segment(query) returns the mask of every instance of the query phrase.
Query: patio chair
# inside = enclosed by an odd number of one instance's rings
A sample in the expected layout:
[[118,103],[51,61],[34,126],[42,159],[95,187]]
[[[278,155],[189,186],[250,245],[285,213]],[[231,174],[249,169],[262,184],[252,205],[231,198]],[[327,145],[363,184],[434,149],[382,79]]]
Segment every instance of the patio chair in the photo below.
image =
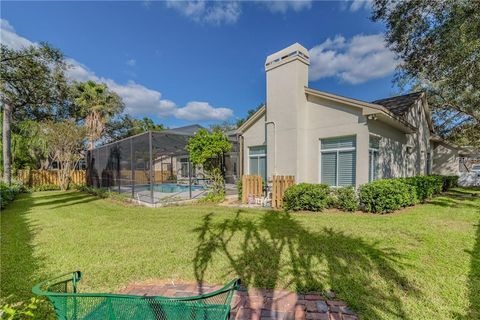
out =
[[213,292],[196,296],[186,297],[140,296],[121,294],[85,293],[79,293],[76,287],[82,276],[81,271],[71,272],[40,283],[34,286],[32,290],[34,294],[45,296],[52,302],[58,319],[65,320],[89,320],[98,319],[121,320],[139,319],[152,320],[201,320],[213,319],[224,320],[228,319],[231,308],[230,304],[234,293],[240,287],[240,279],[234,279],[222,288]]

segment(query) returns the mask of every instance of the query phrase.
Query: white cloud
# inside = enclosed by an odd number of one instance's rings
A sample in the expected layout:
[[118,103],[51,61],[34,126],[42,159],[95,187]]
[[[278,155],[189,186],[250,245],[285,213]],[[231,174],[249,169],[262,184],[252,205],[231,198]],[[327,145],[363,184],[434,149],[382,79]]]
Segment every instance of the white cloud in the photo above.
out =
[[291,0],[289,1],[260,1],[265,5],[266,5],[269,10],[274,13],[285,13],[290,9],[296,12],[302,11],[302,10],[306,9],[310,9],[312,5],[312,0]]
[[[125,84],[120,84],[111,79],[98,76],[86,66],[71,58],[67,58],[66,62],[69,66],[66,73],[71,80],[82,81],[92,80],[98,82],[106,83],[110,89],[117,93],[123,100],[126,106],[126,112],[133,115],[155,115],[161,117],[175,117],[179,119],[191,121],[214,120],[227,120],[233,116],[233,110],[226,108],[216,108],[205,102],[192,101],[183,107],[178,107],[172,100],[162,99],[161,92],[146,87],[133,81],[129,81]],[[0,28],[1,43],[15,49],[34,44],[36,44],[16,34],[12,26],[5,19],[0,19]]]
[[126,66],[134,67],[136,64],[136,60],[134,59],[129,59],[130,60],[127,60],[126,64],[128,65]]
[[363,83],[369,80],[383,77],[393,73],[399,61],[395,57],[394,53],[387,48],[383,34],[376,34],[372,35],[357,35],[349,40],[338,34],[334,39],[328,39],[322,43],[310,49],[310,58],[311,62],[309,74],[309,78],[313,81],[328,77],[336,77],[346,82],[353,84]]
[[[196,22],[201,23],[206,23],[214,25],[229,24],[233,24],[237,22],[242,12],[242,2],[246,1],[239,0],[235,1],[225,1],[219,0],[215,1],[197,0],[167,0],[166,3],[167,7],[175,10]],[[258,0],[255,2],[259,5],[264,6],[272,13],[285,13],[290,10],[297,12],[311,8],[313,0],[291,0],[287,1],[267,0]]]
[[16,50],[29,46],[35,44],[27,39],[17,35],[14,29],[7,20],[0,19],[0,37],[1,43],[7,46]]
[[203,23],[207,23],[215,25],[219,25],[223,23],[228,24],[234,24],[238,19],[241,13],[241,7],[238,1],[212,1],[198,0],[188,1],[168,0],[166,3],[167,7],[174,9],[189,18],[197,22]]
[[188,103],[185,107],[176,109],[175,114],[177,118],[183,119],[191,121],[197,121],[202,120],[205,114],[209,114],[211,120],[227,120],[233,116],[233,110],[226,108],[213,108],[210,104],[206,102],[201,102],[193,101]]
[[350,11],[354,12],[362,9],[369,10],[371,9],[371,0],[353,0],[351,3],[350,7]]

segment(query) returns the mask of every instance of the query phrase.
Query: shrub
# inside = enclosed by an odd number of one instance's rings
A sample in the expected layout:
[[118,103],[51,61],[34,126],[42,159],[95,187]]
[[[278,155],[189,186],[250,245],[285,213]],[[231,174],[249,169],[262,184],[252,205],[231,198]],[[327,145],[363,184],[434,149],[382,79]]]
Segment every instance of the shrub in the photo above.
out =
[[0,307],[0,314],[2,315],[2,319],[12,320],[23,319],[33,319],[41,317],[37,312],[41,303],[45,304],[44,300],[36,298],[32,298],[28,301],[12,304],[6,304]]
[[47,191],[60,190],[60,188],[58,185],[52,184],[43,184],[30,188],[30,190],[35,192],[38,191]]
[[335,188],[331,194],[331,206],[343,211],[355,211],[359,208],[358,198],[354,188],[352,187],[344,187],[340,188]]
[[328,185],[322,184],[314,184],[300,183],[292,186],[287,189],[284,195],[284,206],[286,210],[292,210],[296,211],[300,210],[317,211],[321,211],[327,207],[329,203],[330,199],[329,195],[330,189]]
[[368,212],[380,213],[391,212],[407,206],[415,204],[417,200],[415,187],[406,183],[404,179],[386,179],[382,180],[379,180],[362,185],[359,190],[359,195],[361,204],[364,210]]
[[206,196],[200,199],[200,202],[217,203],[219,203],[226,199],[224,193],[220,193],[216,194],[217,193],[208,192]]
[[243,184],[242,179],[239,179],[237,182],[237,188],[238,196],[238,200],[242,200]]
[[403,180],[407,184],[414,187],[417,199],[422,202],[430,198],[435,194],[442,192],[443,181],[440,176],[417,176],[415,177],[409,177],[397,180]]
[[450,190],[450,189],[458,186],[458,176],[439,176],[442,180],[442,192],[444,192]]
[[77,188],[78,191],[85,192],[95,196],[97,196],[101,198],[107,198],[111,196],[112,192],[105,188],[98,188],[85,185],[78,185]]
[[9,185],[3,182],[0,182],[0,208],[5,208],[8,204],[14,200],[16,196],[20,193],[26,192],[26,189],[22,183],[18,181],[14,180],[13,180],[11,184],[12,185]]

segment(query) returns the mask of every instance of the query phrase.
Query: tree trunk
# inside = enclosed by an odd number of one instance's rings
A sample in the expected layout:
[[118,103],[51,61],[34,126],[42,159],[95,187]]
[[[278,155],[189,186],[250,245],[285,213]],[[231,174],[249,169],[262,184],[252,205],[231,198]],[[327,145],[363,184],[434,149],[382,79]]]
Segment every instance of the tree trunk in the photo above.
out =
[[13,109],[11,105],[7,103],[4,104],[3,127],[2,135],[3,153],[3,168],[4,172],[3,177],[4,182],[10,185],[11,183],[11,165],[12,161],[11,146],[11,125],[12,111]]

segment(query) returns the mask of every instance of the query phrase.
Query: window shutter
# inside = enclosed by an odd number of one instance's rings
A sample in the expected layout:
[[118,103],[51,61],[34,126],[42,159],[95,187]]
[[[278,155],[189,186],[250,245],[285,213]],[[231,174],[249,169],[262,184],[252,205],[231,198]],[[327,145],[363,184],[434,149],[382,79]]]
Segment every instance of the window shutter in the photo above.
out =
[[338,168],[338,186],[348,186],[355,185],[355,180],[356,172],[355,167],[356,159],[356,155],[355,151],[339,151]]
[[335,152],[323,152],[321,158],[321,181],[322,183],[335,186],[336,184],[337,157],[337,153]]

